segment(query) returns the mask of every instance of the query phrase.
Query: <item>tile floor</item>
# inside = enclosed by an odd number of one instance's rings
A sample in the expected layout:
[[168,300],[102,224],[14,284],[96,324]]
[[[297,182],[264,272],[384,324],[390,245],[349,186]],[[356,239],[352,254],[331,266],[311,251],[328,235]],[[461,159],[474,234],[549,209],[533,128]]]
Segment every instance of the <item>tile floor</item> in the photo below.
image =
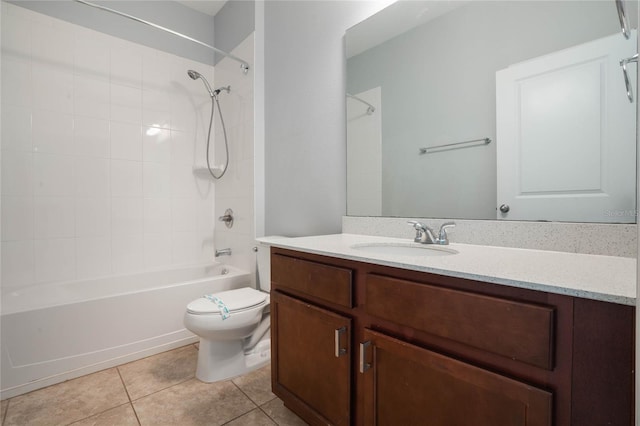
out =
[[55,425],[94,426],[111,425],[117,426],[140,425],[228,425],[233,426],[290,425],[294,426],[306,424],[283,405],[282,401],[271,393],[270,370],[268,366],[232,380],[210,384],[203,383],[194,378],[197,356],[197,345],[189,345],[163,353],[65,382],[2,401],[0,415],[2,426],[17,425]]

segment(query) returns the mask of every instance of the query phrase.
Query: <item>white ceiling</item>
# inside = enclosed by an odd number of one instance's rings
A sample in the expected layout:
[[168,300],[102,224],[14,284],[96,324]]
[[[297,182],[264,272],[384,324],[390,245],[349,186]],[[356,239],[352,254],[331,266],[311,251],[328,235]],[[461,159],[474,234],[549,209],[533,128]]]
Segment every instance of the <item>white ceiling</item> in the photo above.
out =
[[211,16],[215,16],[222,7],[223,7],[227,0],[178,0],[178,2],[188,7]]
[[428,21],[436,18],[448,12],[466,4],[469,0],[440,1],[428,0],[399,0],[372,16],[349,29],[346,36],[347,44],[346,53],[349,58],[365,51]]

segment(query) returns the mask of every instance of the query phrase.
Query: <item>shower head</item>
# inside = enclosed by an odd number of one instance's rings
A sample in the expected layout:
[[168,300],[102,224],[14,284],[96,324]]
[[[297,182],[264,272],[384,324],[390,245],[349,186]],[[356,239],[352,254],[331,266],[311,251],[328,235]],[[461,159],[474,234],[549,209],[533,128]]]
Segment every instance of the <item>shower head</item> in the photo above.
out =
[[205,77],[198,72],[193,70],[188,70],[187,73],[190,78],[194,80],[201,79],[203,82],[208,92],[211,97],[214,97],[214,93],[211,88],[211,87]]

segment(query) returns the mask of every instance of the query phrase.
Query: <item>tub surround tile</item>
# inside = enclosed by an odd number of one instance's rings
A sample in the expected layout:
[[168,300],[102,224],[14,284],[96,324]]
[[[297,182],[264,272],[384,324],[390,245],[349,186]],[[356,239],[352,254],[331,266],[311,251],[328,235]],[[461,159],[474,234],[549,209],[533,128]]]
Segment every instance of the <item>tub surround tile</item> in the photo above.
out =
[[[200,228],[195,206],[208,210],[207,217],[213,217],[215,191],[211,179],[195,178],[192,170],[195,160],[202,161],[211,102],[201,83],[188,78],[186,69],[198,69],[214,84],[214,67],[98,32],[18,6],[2,4],[10,12],[2,14],[2,122],[8,125],[2,127],[2,227],[11,230],[2,233],[3,242],[17,243],[3,259],[28,256],[29,268],[22,272],[17,267],[3,273],[3,287],[51,282],[74,277],[69,272],[75,268],[83,278],[98,278],[111,268],[114,273],[140,272],[152,267],[181,265],[212,259],[211,227]],[[40,254],[43,244],[34,240],[110,238],[113,258],[106,260],[104,269],[85,258],[68,258],[69,246],[64,253],[68,269],[54,268]],[[252,93],[252,81],[239,71],[234,65],[233,93]],[[234,118],[239,107],[226,97],[225,114]],[[161,199],[161,210],[152,214],[147,199]],[[188,198],[189,206],[172,207],[172,197]],[[117,251],[125,241],[134,245],[123,256]],[[248,52],[254,51],[252,35],[243,44]],[[191,218],[186,222],[171,221],[172,211],[179,218]],[[151,239],[164,242],[159,250],[152,246]],[[175,240],[179,246],[173,251],[166,246]],[[9,197],[22,197],[14,203],[8,202]],[[245,116],[248,128],[254,117]],[[250,134],[244,141],[252,148]],[[157,234],[142,241],[143,234]],[[242,141],[229,140],[232,146]]]
[[3,106],[1,112],[2,126],[1,132],[2,142],[2,150],[7,150],[27,152],[32,151],[32,129],[31,125],[32,119],[32,109],[15,106]]
[[304,426],[308,425],[294,413],[285,406],[282,400],[276,398],[260,407],[264,412],[280,426]]
[[194,377],[197,363],[197,349],[192,345],[183,347],[159,354],[155,356],[146,358],[118,367],[130,398],[135,401],[136,400],[182,382],[184,382]]
[[[0,274],[3,283],[11,283],[11,287],[23,286],[33,283],[35,275],[35,267],[34,244],[33,240],[23,240],[21,241],[3,241],[1,245],[1,258],[2,266]],[[8,284],[6,287],[10,287]]]
[[110,157],[110,125],[108,120],[88,117],[76,116],[74,119],[74,145],[75,153],[81,157],[79,158],[94,157],[106,159]]
[[237,386],[257,405],[261,405],[272,400],[277,397],[271,392],[271,374],[270,365],[268,365],[259,369],[247,374],[233,379],[233,383]]
[[82,377],[16,397],[11,399],[7,409],[4,425],[35,425],[68,424],[105,411],[114,407],[128,402],[128,397],[117,370],[114,368]]
[[129,403],[113,408],[75,423],[72,423],[73,426],[111,426],[115,425],[120,426],[138,426],[139,424],[135,413],[131,404]]
[[184,426],[191,425],[222,425],[256,408],[255,404],[240,391],[232,382],[228,381],[213,383],[203,383],[194,378],[188,381],[171,387],[133,402],[134,408],[142,425],[170,425],[179,424]]
[[274,421],[265,414],[262,410],[258,409],[254,409],[248,413],[243,415],[225,425],[232,426],[271,426],[278,425]]
[[80,116],[106,120],[110,119],[110,86],[109,82],[93,71],[89,71],[86,75],[74,75],[74,101],[76,116]]

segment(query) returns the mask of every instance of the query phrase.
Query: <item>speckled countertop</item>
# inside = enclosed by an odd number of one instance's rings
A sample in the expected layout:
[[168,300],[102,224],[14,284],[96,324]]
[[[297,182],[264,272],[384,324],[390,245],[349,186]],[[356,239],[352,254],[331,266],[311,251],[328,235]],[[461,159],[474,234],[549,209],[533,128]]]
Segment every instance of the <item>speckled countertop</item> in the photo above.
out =
[[259,242],[266,245],[316,254],[455,277],[471,279],[492,283],[635,306],[636,294],[636,259],[632,258],[488,246],[453,243],[447,246],[430,246],[435,248],[442,247],[455,250],[457,254],[442,256],[424,256],[377,254],[353,248],[354,245],[370,244],[391,245],[407,245],[412,240],[395,238],[349,234],[291,238],[273,237],[258,238]]

